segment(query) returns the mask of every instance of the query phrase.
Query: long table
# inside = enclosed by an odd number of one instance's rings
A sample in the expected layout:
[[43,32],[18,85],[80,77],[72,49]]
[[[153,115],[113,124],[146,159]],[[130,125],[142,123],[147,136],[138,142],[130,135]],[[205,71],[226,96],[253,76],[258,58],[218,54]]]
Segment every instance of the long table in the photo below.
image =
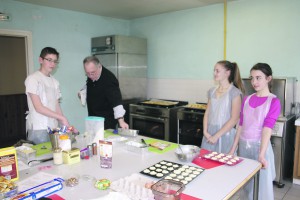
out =
[[[161,154],[147,152],[142,155],[135,152],[131,152],[122,146],[120,146],[113,149],[113,163],[111,169],[104,169],[100,167],[100,160],[99,155],[72,165],[53,165],[53,161],[49,161],[40,165],[24,170],[20,171],[20,180],[23,180],[37,173],[41,165],[52,166],[43,172],[57,175],[63,178],[71,174],[76,174],[82,177],[94,177],[96,180],[105,178],[114,181],[134,173],[138,173],[148,167],[163,160],[166,160],[192,166],[198,166],[192,163],[184,163],[179,161],[174,153],[174,150]],[[255,199],[257,199],[257,191],[259,171],[261,167],[260,163],[256,161],[248,159],[244,159],[242,162],[234,166],[223,165],[211,169],[207,169],[194,180],[187,185],[183,193],[202,199],[209,200],[229,199],[231,197],[251,179],[254,177]],[[109,190],[102,191],[95,188],[92,181],[87,180],[80,178],[78,186],[72,187],[65,187],[60,191],[56,193],[66,199],[93,199],[108,194]]]

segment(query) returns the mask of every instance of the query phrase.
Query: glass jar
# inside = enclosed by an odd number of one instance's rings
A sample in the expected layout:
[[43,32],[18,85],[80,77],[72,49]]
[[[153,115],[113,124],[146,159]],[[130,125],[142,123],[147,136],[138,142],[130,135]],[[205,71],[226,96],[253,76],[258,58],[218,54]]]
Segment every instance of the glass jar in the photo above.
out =
[[63,163],[63,159],[62,150],[61,148],[57,148],[53,150],[53,160],[55,165],[59,165]]

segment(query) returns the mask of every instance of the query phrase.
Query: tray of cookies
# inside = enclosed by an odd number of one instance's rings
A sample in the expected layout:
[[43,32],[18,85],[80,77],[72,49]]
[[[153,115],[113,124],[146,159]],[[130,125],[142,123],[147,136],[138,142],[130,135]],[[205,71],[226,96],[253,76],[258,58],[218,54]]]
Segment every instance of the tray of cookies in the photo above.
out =
[[176,170],[182,166],[181,164],[176,163],[169,161],[163,160],[145,169],[140,172],[142,174],[156,178],[161,178],[169,174],[173,171]]
[[169,179],[182,182],[182,183],[186,185],[196,178],[198,176],[206,170],[200,167],[196,166],[194,166],[182,165],[182,166],[175,170],[171,172],[171,173],[164,177],[164,179]]
[[243,159],[239,157],[232,155],[225,154],[223,153],[214,152],[210,152],[202,156],[203,158],[218,162],[223,163],[227,165],[232,166],[237,164],[241,162],[242,162]]

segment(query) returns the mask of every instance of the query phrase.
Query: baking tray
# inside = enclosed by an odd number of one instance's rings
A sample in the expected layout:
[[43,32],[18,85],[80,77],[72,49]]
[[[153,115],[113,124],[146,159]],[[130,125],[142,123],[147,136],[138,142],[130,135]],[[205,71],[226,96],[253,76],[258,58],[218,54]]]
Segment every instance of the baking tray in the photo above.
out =
[[205,111],[207,107],[207,104],[203,103],[193,103],[195,104],[190,104],[183,106],[185,109],[192,110],[200,110]]
[[138,130],[130,129],[126,129],[118,128],[118,134],[122,136],[133,137],[139,136],[138,135],[139,130],[138,132]]
[[140,173],[154,178],[162,178],[167,175],[171,173],[173,171],[181,167],[182,165],[178,163],[170,162],[172,161],[163,160],[141,171]]
[[173,180],[181,182],[186,185],[196,178],[197,177],[202,173],[206,170],[205,169],[200,167],[195,166],[183,165],[182,166],[172,172],[166,176],[165,175],[164,179]]
[[202,158],[214,161],[225,164],[231,166],[233,166],[243,161],[243,159],[239,157],[222,153],[214,152],[210,152],[208,153],[203,155]]

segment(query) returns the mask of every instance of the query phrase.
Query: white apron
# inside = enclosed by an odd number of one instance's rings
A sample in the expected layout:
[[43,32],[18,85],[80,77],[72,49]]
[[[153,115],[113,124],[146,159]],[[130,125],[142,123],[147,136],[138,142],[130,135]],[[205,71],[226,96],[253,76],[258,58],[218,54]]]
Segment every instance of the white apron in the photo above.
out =
[[[230,118],[231,116],[231,110],[232,106],[231,105],[232,103],[230,99],[229,93],[233,86],[231,85],[227,92],[222,96],[218,98],[216,98],[216,87],[212,93],[210,101],[211,103],[210,109],[208,115],[208,128],[207,126],[208,131],[212,136],[216,134]],[[225,153],[229,152],[234,141],[236,131],[235,128],[234,128],[229,131],[221,136],[215,144],[211,144],[207,142],[207,140],[204,135],[202,142],[201,148],[207,149],[207,150]]]
[[[255,160],[258,160],[259,150],[260,152],[261,139],[263,127],[264,120],[269,111],[272,100],[276,95],[271,94],[263,104],[253,109],[249,104],[249,100],[253,94],[246,99],[243,112],[244,116],[241,135],[240,137],[239,146],[238,152],[239,156]],[[276,173],[275,172],[274,155],[271,144],[269,141],[265,157],[268,163],[267,169],[261,169],[259,179],[259,200],[274,200],[273,187],[273,181],[275,178]],[[240,200],[249,200],[253,199],[253,179],[240,191]]]

